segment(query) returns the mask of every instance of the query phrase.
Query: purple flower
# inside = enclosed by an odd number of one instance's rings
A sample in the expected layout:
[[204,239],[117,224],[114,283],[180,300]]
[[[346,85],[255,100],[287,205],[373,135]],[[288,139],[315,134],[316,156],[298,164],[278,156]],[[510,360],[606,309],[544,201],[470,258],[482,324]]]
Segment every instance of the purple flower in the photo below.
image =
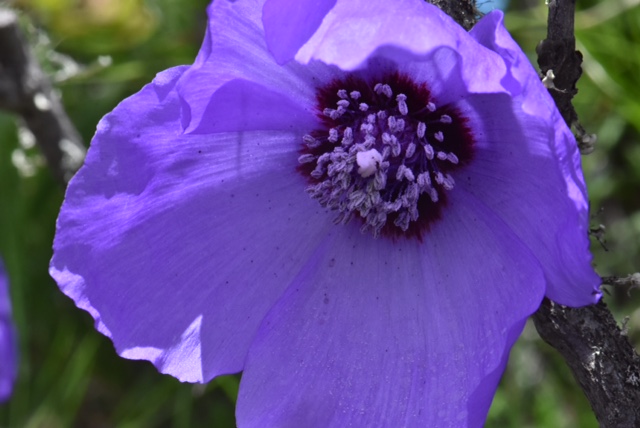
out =
[[15,332],[11,316],[11,308],[8,287],[8,281],[2,261],[0,259],[0,402],[6,401],[11,395],[17,374],[17,348]]
[[577,306],[597,302],[599,279],[590,266],[587,233],[587,198],[574,139],[532,67],[504,28],[500,11],[489,14],[468,34],[441,11],[419,0],[253,1],[218,1],[210,5],[208,32],[195,64],[168,70],[101,120],[84,166],[70,184],[58,221],[51,272],[64,292],[95,318],[97,328],[112,339],[120,356],[153,361],[160,371],[190,382],[205,382],[217,376],[243,371],[237,409],[239,427],[315,427],[482,426],[513,342],[545,295],[562,304]]

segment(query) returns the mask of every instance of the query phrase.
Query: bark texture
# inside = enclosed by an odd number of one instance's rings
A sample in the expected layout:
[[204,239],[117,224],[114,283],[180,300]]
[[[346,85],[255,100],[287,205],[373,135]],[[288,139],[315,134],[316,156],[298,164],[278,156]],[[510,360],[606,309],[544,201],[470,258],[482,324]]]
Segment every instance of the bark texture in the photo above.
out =
[[[586,396],[600,425],[604,428],[640,428],[640,358],[604,302],[581,308],[566,307],[545,299],[538,311],[532,317],[536,328],[542,339],[557,350],[566,362]],[[582,145],[590,139],[578,122],[578,118],[571,99],[577,94],[576,84],[582,73],[582,54],[575,49],[574,23],[575,9],[575,0],[550,0],[548,4],[549,9],[547,38],[537,46],[538,62],[543,76],[554,76],[547,86],[566,123],[577,128],[583,153],[587,153],[592,147],[585,149]],[[459,24],[468,29],[473,26],[478,15],[471,1],[463,0],[430,0],[453,17]]]

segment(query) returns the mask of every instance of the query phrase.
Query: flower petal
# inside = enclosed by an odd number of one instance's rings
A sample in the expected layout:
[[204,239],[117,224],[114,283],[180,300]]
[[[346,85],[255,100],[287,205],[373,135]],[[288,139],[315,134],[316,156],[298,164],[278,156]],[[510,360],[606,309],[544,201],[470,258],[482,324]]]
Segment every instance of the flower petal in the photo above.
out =
[[265,37],[270,51],[279,64],[283,64],[294,58],[295,54],[317,29],[327,13],[335,4],[337,0],[300,0],[293,2],[289,0],[268,0],[264,3],[262,19],[265,30]]
[[366,426],[389,427],[482,426],[511,346],[521,332],[526,318],[540,305],[545,285],[540,267],[530,252],[490,210],[466,192],[453,193],[443,221],[435,225],[423,244],[413,241],[391,242],[346,230],[329,236],[265,320],[250,350],[240,388],[237,412],[238,425],[244,428],[272,426],[287,427],[324,427]]
[[523,111],[532,116],[542,115],[546,117],[552,116],[555,132],[555,138],[551,139],[552,148],[561,167],[566,184],[568,193],[584,220],[588,222],[588,198],[584,178],[582,174],[581,157],[573,136],[560,115],[552,98],[542,84],[537,73],[533,68],[527,58],[505,28],[503,21],[504,17],[502,11],[494,11],[487,15],[472,29],[471,34],[479,43],[496,52],[504,59],[512,77],[511,81],[518,85],[519,91],[514,85],[511,91],[513,96],[523,93],[524,97],[521,101]]
[[0,402],[6,401],[11,395],[17,375],[17,343],[14,325],[11,316],[11,309],[8,286],[8,281],[2,261],[0,259]]
[[[208,7],[209,25],[204,44],[194,64],[184,75],[177,87],[183,102],[183,115],[182,124],[188,133],[203,133],[215,131],[209,123],[223,112],[230,111],[227,115],[240,115],[245,102],[252,99],[252,88],[260,88],[258,98],[267,97],[268,104],[263,106],[264,119],[260,123],[268,123],[268,119],[279,114],[281,118],[291,111],[298,111],[297,116],[312,117],[315,100],[315,86],[331,80],[336,72],[320,62],[307,68],[295,62],[280,66],[270,52],[265,41],[262,25],[262,1],[243,1],[239,2],[215,1]],[[237,79],[252,82],[255,86],[245,88],[235,100],[226,96],[218,97],[213,96],[221,87]],[[287,111],[280,113],[283,106]],[[250,106],[258,105],[255,101]]]
[[589,250],[588,229],[588,199],[580,164],[580,155],[574,138],[562,119],[553,101],[526,57],[503,26],[501,12],[495,11],[485,17],[471,32],[484,45],[499,53],[510,71],[513,100],[482,97],[471,97],[467,114],[476,118],[472,127],[481,130],[482,139],[478,145],[478,157],[470,168],[469,175],[473,175],[473,180],[462,180],[462,185],[467,187],[496,211],[534,252],[544,267],[548,282],[547,296],[558,303],[571,306],[581,306],[597,302],[602,295],[598,288],[601,280],[591,267],[592,256]]
[[284,95],[252,82],[241,79],[234,79],[221,86],[211,97],[204,111],[203,119],[192,129],[192,133],[204,134],[222,132],[262,130],[308,130],[318,126],[317,118],[311,108],[304,108],[296,104]]
[[[504,92],[500,79],[506,74],[503,61],[493,52],[476,43],[465,30],[437,7],[420,0],[397,0],[391,9],[387,0],[338,0],[335,7],[329,12],[316,32],[295,56],[300,63],[313,64],[312,59],[335,65],[344,70],[352,70],[363,67],[368,59],[380,56],[403,65],[408,62],[430,59],[436,70],[432,71],[422,67],[425,73],[447,76],[461,61],[469,64],[461,69],[465,85],[448,85],[449,90],[456,91],[459,86],[468,87],[471,92]],[[432,56],[439,52],[438,59]]]
[[180,104],[174,84],[187,69],[183,67],[165,71],[143,90],[126,100],[101,121],[84,166],[70,184],[58,221],[50,272],[65,293],[95,318],[98,329],[113,340],[118,352],[127,358],[150,359],[162,372],[171,374],[184,381],[207,381],[218,375],[242,370],[246,352],[263,317],[318,244],[332,219],[304,193],[305,182],[295,171],[300,135],[294,132],[258,132],[182,135],[179,118]]

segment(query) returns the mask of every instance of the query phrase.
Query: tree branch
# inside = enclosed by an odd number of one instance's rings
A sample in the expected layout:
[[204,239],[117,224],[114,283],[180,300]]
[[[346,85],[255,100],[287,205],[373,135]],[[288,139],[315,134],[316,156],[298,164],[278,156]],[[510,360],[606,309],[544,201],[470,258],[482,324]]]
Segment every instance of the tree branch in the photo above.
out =
[[475,25],[480,14],[476,7],[476,2],[473,0],[426,0],[430,3],[438,7],[454,19],[454,20],[468,31]]
[[556,304],[546,299],[532,318],[540,336],[562,355],[585,394],[602,428],[632,428],[640,426],[640,359],[626,337],[622,332],[604,302],[581,308],[571,308]]
[[0,108],[20,116],[35,138],[56,180],[65,185],[83,161],[86,150],[81,138],[65,111],[47,76],[42,70],[20,31],[16,14],[5,8],[0,7]]
[[[538,311],[532,317],[536,328],[542,339],[556,349],[565,360],[584,392],[601,426],[605,428],[640,428],[640,359],[624,333],[619,327],[604,302],[581,308],[566,307],[545,299]],[[558,108],[568,126],[574,126],[578,132],[579,146],[584,154],[592,150],[595,137],[586,133],[578,121],[577,114],[572,104],[572,98],[577,93],[576,84],[582,73],[582,55],[575,50],[574,22],[575,0],[549,0],[549,10],[547,39],[541,42],[536,49],[539,57],[538,62],[542,72],[551,82],[544,80]],[[469,0],[429,0],[453,17],[459,24],[468,29],[474,25],[477,14]],[[638,276],[630,276],[635,281]]]
[[[533,316],[535,326],[542,339],[556,349],[566,361],[576,379],[581,386],[601,426],[607,428],[630,428],[640,426],[640,359],[625,335],[617,325],[611,313],[603,302],[583,308],[572,308],[559,305],[545,299],[541,307]],[[549,90],[568,126],[574,125],[583,134],[578,136],[583,153],[593,149],[594,136],[587,135],[579,124],[577,114],[572,104],[572,98],[577,93],[576,84],[582,73],[582,56],[575,48],[574,24],[575,0],[550,0],[549,7],[547,38],[537,46],[538,62],[543,75],[555,77]]]
[[550,92],[567,125],[571,127],[577,120],[577,114],[572,104],[572,99],[577,92],[576,84],[582,73],[582,54],[575,49],[574,23],[575,7],[575,0],[550,0],[548,5],[549,9],[548,21],[547,38],[539,43],[536,49],[538,56],[538,64],[544,76],[551,70],[554,77],[553,81],[554,87],[550,88]]

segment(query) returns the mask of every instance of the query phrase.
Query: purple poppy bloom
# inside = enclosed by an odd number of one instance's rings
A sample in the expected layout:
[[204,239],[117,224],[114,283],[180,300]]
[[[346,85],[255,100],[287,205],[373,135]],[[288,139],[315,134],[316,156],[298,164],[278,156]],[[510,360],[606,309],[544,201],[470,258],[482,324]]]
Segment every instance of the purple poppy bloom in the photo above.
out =
[[8,279],[2,262],[0,259],[0,402],[4,402],[10,397],[17,374],[17,357],[16,359],[17,348],[15,332],[11,316],[11,309],[8,286]]
[[315,427],[482,426],[511,347],[544,295],[562,304],[578,306],[597,302],[599,279],[590,266],[587,233],[587,197],[575,141],[531,65],[504,28],[500,11],[485,16],[469,34],[436,8],[420,0],[236,1],[216,0],[208,9],[210,25],[195,64],[166,70],[100,121],[84,166],[70,184],[58,221],[50,272],[65,293],[95,318],[98,330],[111,338],[122,357],[151,360],[160,371],[189,382],[206,382],[216,376],[243,371],[236,414],[239,427]]

